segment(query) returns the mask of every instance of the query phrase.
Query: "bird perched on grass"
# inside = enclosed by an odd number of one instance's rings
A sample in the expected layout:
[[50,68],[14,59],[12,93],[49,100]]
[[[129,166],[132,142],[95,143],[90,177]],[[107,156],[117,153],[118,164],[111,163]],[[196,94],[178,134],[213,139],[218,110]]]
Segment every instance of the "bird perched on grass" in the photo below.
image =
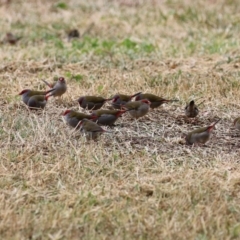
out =
[[137,93],[132,95],[116,94],[117,95],[113,96],[112,107],[116,109],[121,109],[123,105],[124,106],[127,103],[131,101],[132,99],[142,93],[140,92]]
[[142,99],[142,100],[130,102],[126,103],[123,107],[123,108],[128,110],[130,114],[133,118],[137,119],[141,117],[142,117],[147,114],[150,108],[151,101],[150,103],[150,101],[146,99]]
[[28,104],[29,99],[33,96],[40,95],[46,95],[54,90],[55,89],[51,89],[47,91],[36,91],[28,89],[24,89],[26,90],[23,90],[18,94],[22,96],[22,100],[27,106]]
[[94,116],[96,117],[95,122],[96,120],[98,124],[103,125],[110,126],[114,126],[114,124],[118,118],[122,116],[127,110],[95,110],[97,111],[93,111],[92,116]]
[[45,95],[35,95],[31,97],[30,97],[28,101],[27,105],[31,110],[36,109],[44,109],[47,103],[49,96]]
[[105,132],[109,132],[105,130],[96,123],[91,121],[87,119],[83,119],[80,123],[81,128],[84,133],[86,134],[86,137],[88,140],[93,139],[91,140],[96,140],[99,136]]
[[[199,114],[199,110],[197,106],[194,101],[193,99],[191,102],[190,100],[190,103],[186,105],[185,109],[185,113],[186,117],[190,118],[194,118],[195,117]],[[199,104],[200,106],[204,101]]]
[[51,84],[50,85],[47,81],[43,80],[42,81],[48,86],[52,89],[53,89],[50,94],[50,96],[57,97],[61,97],[67,90],[67,86],[66,81],[63,77],[59,77],[58,81],[55,82]]
[[73,29],[69,31],[68,34],[68,41],[69,41],[75,38],[76,40],[76,38],[80,38],[80,34],[78,30],[77,29]]
[[213,130],[215,126],[221,119],[219,119],[219,120],[209,126],[205,127],[199,128],[191,132],[186,135],[186,143],[190,145],[194,144],[197,143],[195,144],[201,143],[199,144],[204,144],[208,141]]
[[112,98],[106,99],[108,98],[106,98],[95,96],[81,96],[78,100],[79,105],[83,108],[85,109],[92,110],[97,110],[101,108],[107,100],[108,101],[112,100]]
[[78,112],[77,112],[73,110],[67,110],[61,115],[63,115],[65,120],[68,125],[74,128],[78,128],[80,127],[79,122],[80,124],[81,120],[86,119],[90,119],[88,120],[92,119],[92,120],[97,118],[98,117],[94,116]]
[[164,103],[179,101],[177,100],[168,100],[153,94],[147,93],[143,94],[139,94],[135,99],[136,101],[140,100],[145,99],[149,100],[151,103],[150,108],[152,108],[152,109],[156,108],[160,106]]

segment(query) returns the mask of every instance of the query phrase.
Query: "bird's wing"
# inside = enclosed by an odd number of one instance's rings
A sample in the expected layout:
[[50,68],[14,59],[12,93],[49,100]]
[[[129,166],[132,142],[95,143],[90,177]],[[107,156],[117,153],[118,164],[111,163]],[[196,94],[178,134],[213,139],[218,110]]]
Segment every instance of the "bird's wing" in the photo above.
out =
[[89,122],[86,126],[85,124],[85,130],[91,132],[102,132],[103,130],[100,126],[94,123],[90,124]]
[[141,102],[130,102],[126,104],[125,107],[130,110],[133,110],[138,108],[141,104]]

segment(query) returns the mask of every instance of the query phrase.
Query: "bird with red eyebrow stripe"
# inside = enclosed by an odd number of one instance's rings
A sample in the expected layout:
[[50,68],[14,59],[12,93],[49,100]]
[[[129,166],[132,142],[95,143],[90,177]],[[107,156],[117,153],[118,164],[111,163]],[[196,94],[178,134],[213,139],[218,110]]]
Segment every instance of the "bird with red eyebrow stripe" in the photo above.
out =
[[65,120],[67,124],[74,128],[79,128],[80,126],[79,124],[81,120],[86,119],[90,119],[90,120],[92,119],[93,120],[97,118],[98,117],[94,116],[78,112],[77,112],[73,110],[67,110],[61,115],[63,115]]
[[85,109],[92,110],[97,110],[101,108],[107,100],[108,101],[112,100],[112,98],[106,99],[108,98],[106,98],[95,96],[81,96],[83,97],[79,97],[78,102],[81,107]]
[[136,101],[144,99],[148,99],[151,103],[150,108],[154,109],[155,108],[159,107],[160,106],[164,103],[172,102],[177,101],[179,100],[168,100],[160,97],[153,94],[148,93],[142,94],[142,93],[138,95],[135,99]]
[[124,106],[127,103],[131,101],[132,99],[142,93],[140,92],[137,93],[132,95],[117,94],[111,99],[113,100],[111,104],[113,108],[117,109],[121,109],[123,105]]
[[54,89],[50,94],[50,96],[57,97],[61,97],[67,90],[67,86],[66,81],[63,77],[59,77],[58,81],[51,84],[50,85],[47,81],[43,80],[42,81],[48,86],[53,89]]
[[98,124],[108,126],[114,126],[114,124],[118,118],[122,116],[125,112],[130,111],[128,110],[96,110],[98,111],[93,111],[92,116],[95,116],[96,118],[95,120]]
[[142,100],[130,102],[126,103],[123,107],[125,109],[127,109],[132,117],[137,119],[144,116],[145,115],[149,112],[151,102],[150,101],[146,99],[142,99]]
[[205,127],[199,128],[191,132],[186,135],[186,142],[189,146],[190,145],[197,143],[195,144],[201,143],[199,144],[204,144],[208,141],[213,130],[215,126],[221,119],[219,119],[219,120],[209,126]]
[[36,91],[28,89],[23,90],[18,94],[22,96],[22,100],[27,106],[28,104],[28,102],[31,97],[41,95],[46,95],[54,90],[54,88],[47,91]]

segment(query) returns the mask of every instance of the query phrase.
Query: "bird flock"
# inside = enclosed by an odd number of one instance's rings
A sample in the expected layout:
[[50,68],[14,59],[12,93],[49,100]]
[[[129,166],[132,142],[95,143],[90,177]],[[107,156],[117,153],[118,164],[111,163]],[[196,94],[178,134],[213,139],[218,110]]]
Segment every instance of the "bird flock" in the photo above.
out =
[[[179,101],[174,99],[168,100],[150,93],[143,93],[139,92],[132,95],[117,94],[110,98],[106,98],[98,96],[83,96],[79,97],[78,102],[81,108],[88,110],[92,110],[90,114],[75,111],[70,109],[66,110],[62,114],[67,124],[73,128],[82,131],[89,140],[91,139],[96,140],[103,132],[109,132],[100,126],[109,126],[114,127],[119,117],[128,112],[133,119],[137,119],[146,115],[150,109],[158,108],[160,106],[164,103]],[[61,97],[67,90],[67,85],[66,81],[63,77],[59,77],[57,81],[52,84],[50,84],[44,80],[43,81],[50,89],[46,91],[38,91],[27,89],[23,90],[18,94],[22,96],[22,100],[31,110],[44,109],[47,103],[49,97]],[[220,119],[210,125],[195,129],[195,130],[185,135],[186,144],[191,145],[205,144],[209,139],[212,132],[215,126],[220,120]],[[193,100],[185,106],[185,116],[188,118],[195,118],[199,113],[198,107]],[[107,101],[111,102],[112,110],[101,109]],[[234,119],[234,126],[240,131],[240,118]]]

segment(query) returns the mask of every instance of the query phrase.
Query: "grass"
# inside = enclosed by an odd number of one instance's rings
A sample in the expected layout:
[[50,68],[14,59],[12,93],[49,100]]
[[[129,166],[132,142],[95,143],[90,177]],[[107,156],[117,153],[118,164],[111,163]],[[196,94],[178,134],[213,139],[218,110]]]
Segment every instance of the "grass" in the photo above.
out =
[[[240,222],[239,133],[232,126],[234,118],[239,117],[240,102],[239,98],[240,54],[239,4],[236,0],[204,1],[175,0],[159,1],[86,1],[14,1],[0,6],[0,19],[2,39],[7,31],[23,38],[15,45],[1,44],[0,53],[0,143],[1,147],[0,154],[0,233],[1,239],[218,239],[240,239]],[[128,115],[123,116],[111,133],[103,135],[99,142],[89,142],[79,133],[65,125],[60,115],[67,108],[78,110],[76,100],[80,95],[93,94],[109,97],[118,92],[132,94],[140,91],[149,92],[171,99],[179,99],[179,102],[172,103],[150,112],[147,116],[136,122],[131,120]],[[29,112],[17,95],[23,88],[46,89],[41,79],[53,80],[55,76],[64,76],[68,83],[68,92],[64,95],[62,104],[55,99],[50,99],[46,108],[42,113]],[[199,126],[205,126],[218,118],[222,119],[210,140],[204,147],[190,147],[185,145],[182,135]],[[199,119],[195,122],[184,121],[183,116],[185,103],[193,99],[199,102],[206,100],[200,107]],[[79,40],[67,41],[67,32],[76,27],[83,35]]]

